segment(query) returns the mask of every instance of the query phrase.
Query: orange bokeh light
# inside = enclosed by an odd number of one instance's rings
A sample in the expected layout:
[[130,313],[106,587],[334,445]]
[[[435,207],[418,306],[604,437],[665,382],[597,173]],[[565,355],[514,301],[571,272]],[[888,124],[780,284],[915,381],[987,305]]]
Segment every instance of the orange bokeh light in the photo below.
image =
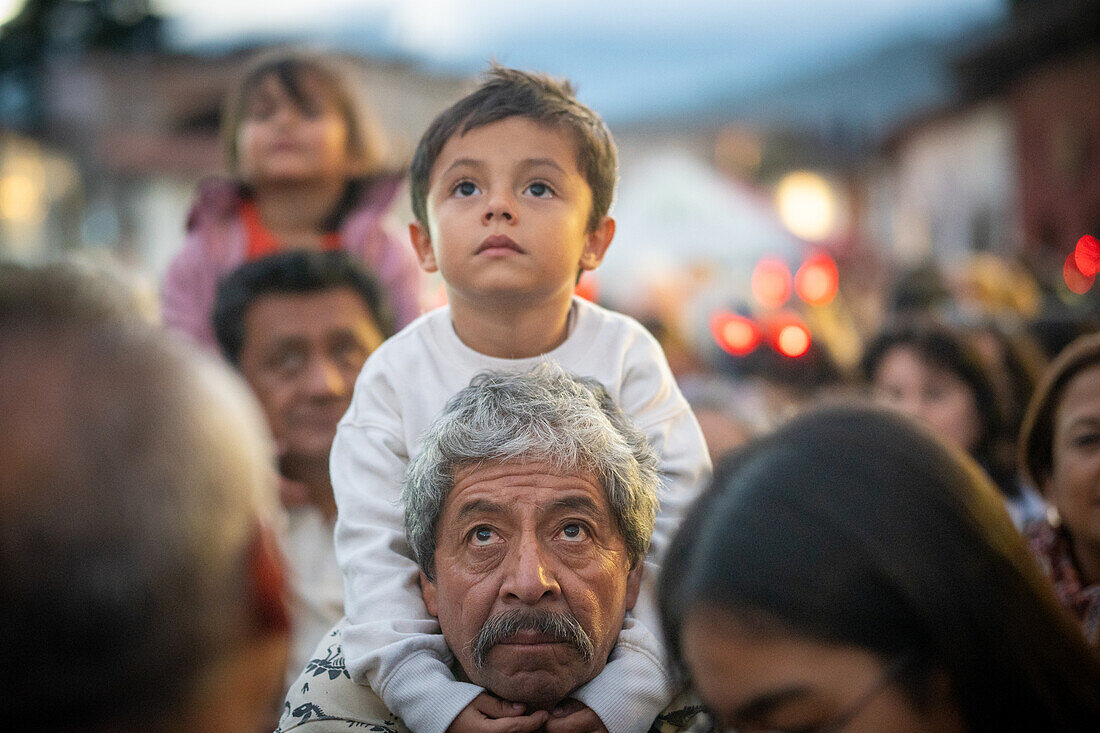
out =
[[754,297],[761,306],[768,308],[780,308],[791,296],[791,276],[790,271],[786,264],[780,260],[772,258],[766,258],[759,261],[753,271],[751,278],[751,289]]
[[837,266],[831,257],[826,254],[822,253],[807,258],[794,276],[794,287],[800,298],[811,306],[822,306],[831,302],[837,293],[839,278]]
[[789,322],[780,326],[775,336],[775,347],[781,354],[793,358],[801,357],[809,350],[811,343],[811,337],[809,331],[803,324],[796,322]]
[[744,356],[753,351],[759,343],[761,338],[760,332],[756,324],[750,318],[727,312],[720,312],[713,315],[710,323],[712,334],[717,344],[725,351],[735,356]]

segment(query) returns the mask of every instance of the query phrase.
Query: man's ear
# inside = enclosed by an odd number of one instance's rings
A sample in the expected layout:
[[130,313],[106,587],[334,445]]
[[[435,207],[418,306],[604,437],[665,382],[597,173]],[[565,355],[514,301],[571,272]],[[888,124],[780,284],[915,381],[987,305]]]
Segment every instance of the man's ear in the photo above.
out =
[[626,603],[625,607],[628,611],[633,609],[637,601],[643,576],[645,569],[645,558],[641,556],[630,570],[627,578],[626,595],[625,599]]
[[410,239],[420,265],[425,272],[436,272],[438,268],[432,245],[430,233],[426,225],[414,221],[409,225]]
[[434,617],[438,617],[437,589],[435,584],[429,580],[422,570],[419,574],[422,596],[429,614]]
[[580,266],[582,270],[594,270],[601,263],[614,236],[616,225],[614,219],[609,216],[604,216],[594,229],[586,235],[586,245],[581,257]]

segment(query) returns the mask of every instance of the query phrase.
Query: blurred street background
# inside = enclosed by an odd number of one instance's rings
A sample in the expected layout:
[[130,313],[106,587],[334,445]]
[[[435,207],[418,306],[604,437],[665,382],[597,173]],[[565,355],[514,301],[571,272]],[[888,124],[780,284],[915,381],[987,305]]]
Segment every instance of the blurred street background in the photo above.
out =
[[[928,307],[957,322],[989,321],[1030,328],[1052,353],[1072,333],[1093,328],[1100,300],[1092,287],[1096,266],[1073,253],[1100,233],[1100,3],[1095,0],[680,0],[676,3],[563,0],[547,5],[498,0],[314,0],[298,2],[187,0],[0,0],[0,257],[30,262],[73,256],[111,265],[152,292],[181,241],[188,205],[198,180],[223,171],[217,134],[222,100],[245,58],[272,44],[304,44],[348,55],[359,66],[364,89],[387,134],[393,164],[404,164],[430,118],[464,93],[489,60],[571,78],[583,100],[606,118],[620,147],[621,183],[613,212],[620,226],[606,262],[586,286],[592,297],[641,318],[659,335],[679,376],[714,367],[716,358],[747,364],[767,347],[773,375],[796,361],[803,370],[821,368],[814,353],[841,370],[856,364],[863,340],[902,307]],[[403,223],[412,218],[404,202],[394,212]],[[434,284],[423,302],[438,302]]]

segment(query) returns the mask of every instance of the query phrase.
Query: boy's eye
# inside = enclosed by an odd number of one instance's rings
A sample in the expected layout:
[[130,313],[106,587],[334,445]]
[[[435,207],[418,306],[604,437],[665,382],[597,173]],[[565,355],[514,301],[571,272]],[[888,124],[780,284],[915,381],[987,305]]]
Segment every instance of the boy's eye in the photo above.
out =
[[461,181],[454,186],[453,190],[454,196],[461,198],[472,196],[479,192],[477,185],[470,181]]
[[548,184],[541,182],[533,182],[525,190],[533,196],[539,198],[547,198],[553,196],[553,190]]

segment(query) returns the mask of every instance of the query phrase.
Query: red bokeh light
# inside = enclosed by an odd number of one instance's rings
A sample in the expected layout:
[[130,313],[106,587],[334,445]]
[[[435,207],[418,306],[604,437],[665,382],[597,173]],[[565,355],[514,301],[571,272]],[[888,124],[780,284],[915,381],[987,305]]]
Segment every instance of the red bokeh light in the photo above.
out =
[[591,302],[597,302],[599,294],[599,285],[597,276],[590,271],[586,271],[582,275],[579,282],[573,292],[580,297]]
[[1073,254],[1077,270],[1086,277],[1094,277],[1100,269],[1100,241],[1090,235],[1084,235],[1078,240]]
[[825,253],[819,253],[807,258],[794,276],[794,287],[800,298],[811,306],[822,306],[831,302],[837,293],[839,278],[838,269],[833,259]]
[[724,350],[734,356],[744,356],[753,351],[761,340],[760,332],[756,324],[750,319],[736,314],[725,312],[718,312],[711,317],[710,324],[712,334],[717,344]]
[[1084,294],[1091,288],[1095,279],[1095,273],[1090,276],[1083,273],[1078,267],[1075,252],[1071,252],[1066,259],[1063,269],[1063,275],[1065,283],[1069,290],[1077,294]]
[[751,290],[757,302],[765,308],[777,308],[783,305],[789,298],[791,294],[791,276],[790,271],[786,264],[780,260],[771,258],[765,258],[760,261],[753,270],[751,281]]

